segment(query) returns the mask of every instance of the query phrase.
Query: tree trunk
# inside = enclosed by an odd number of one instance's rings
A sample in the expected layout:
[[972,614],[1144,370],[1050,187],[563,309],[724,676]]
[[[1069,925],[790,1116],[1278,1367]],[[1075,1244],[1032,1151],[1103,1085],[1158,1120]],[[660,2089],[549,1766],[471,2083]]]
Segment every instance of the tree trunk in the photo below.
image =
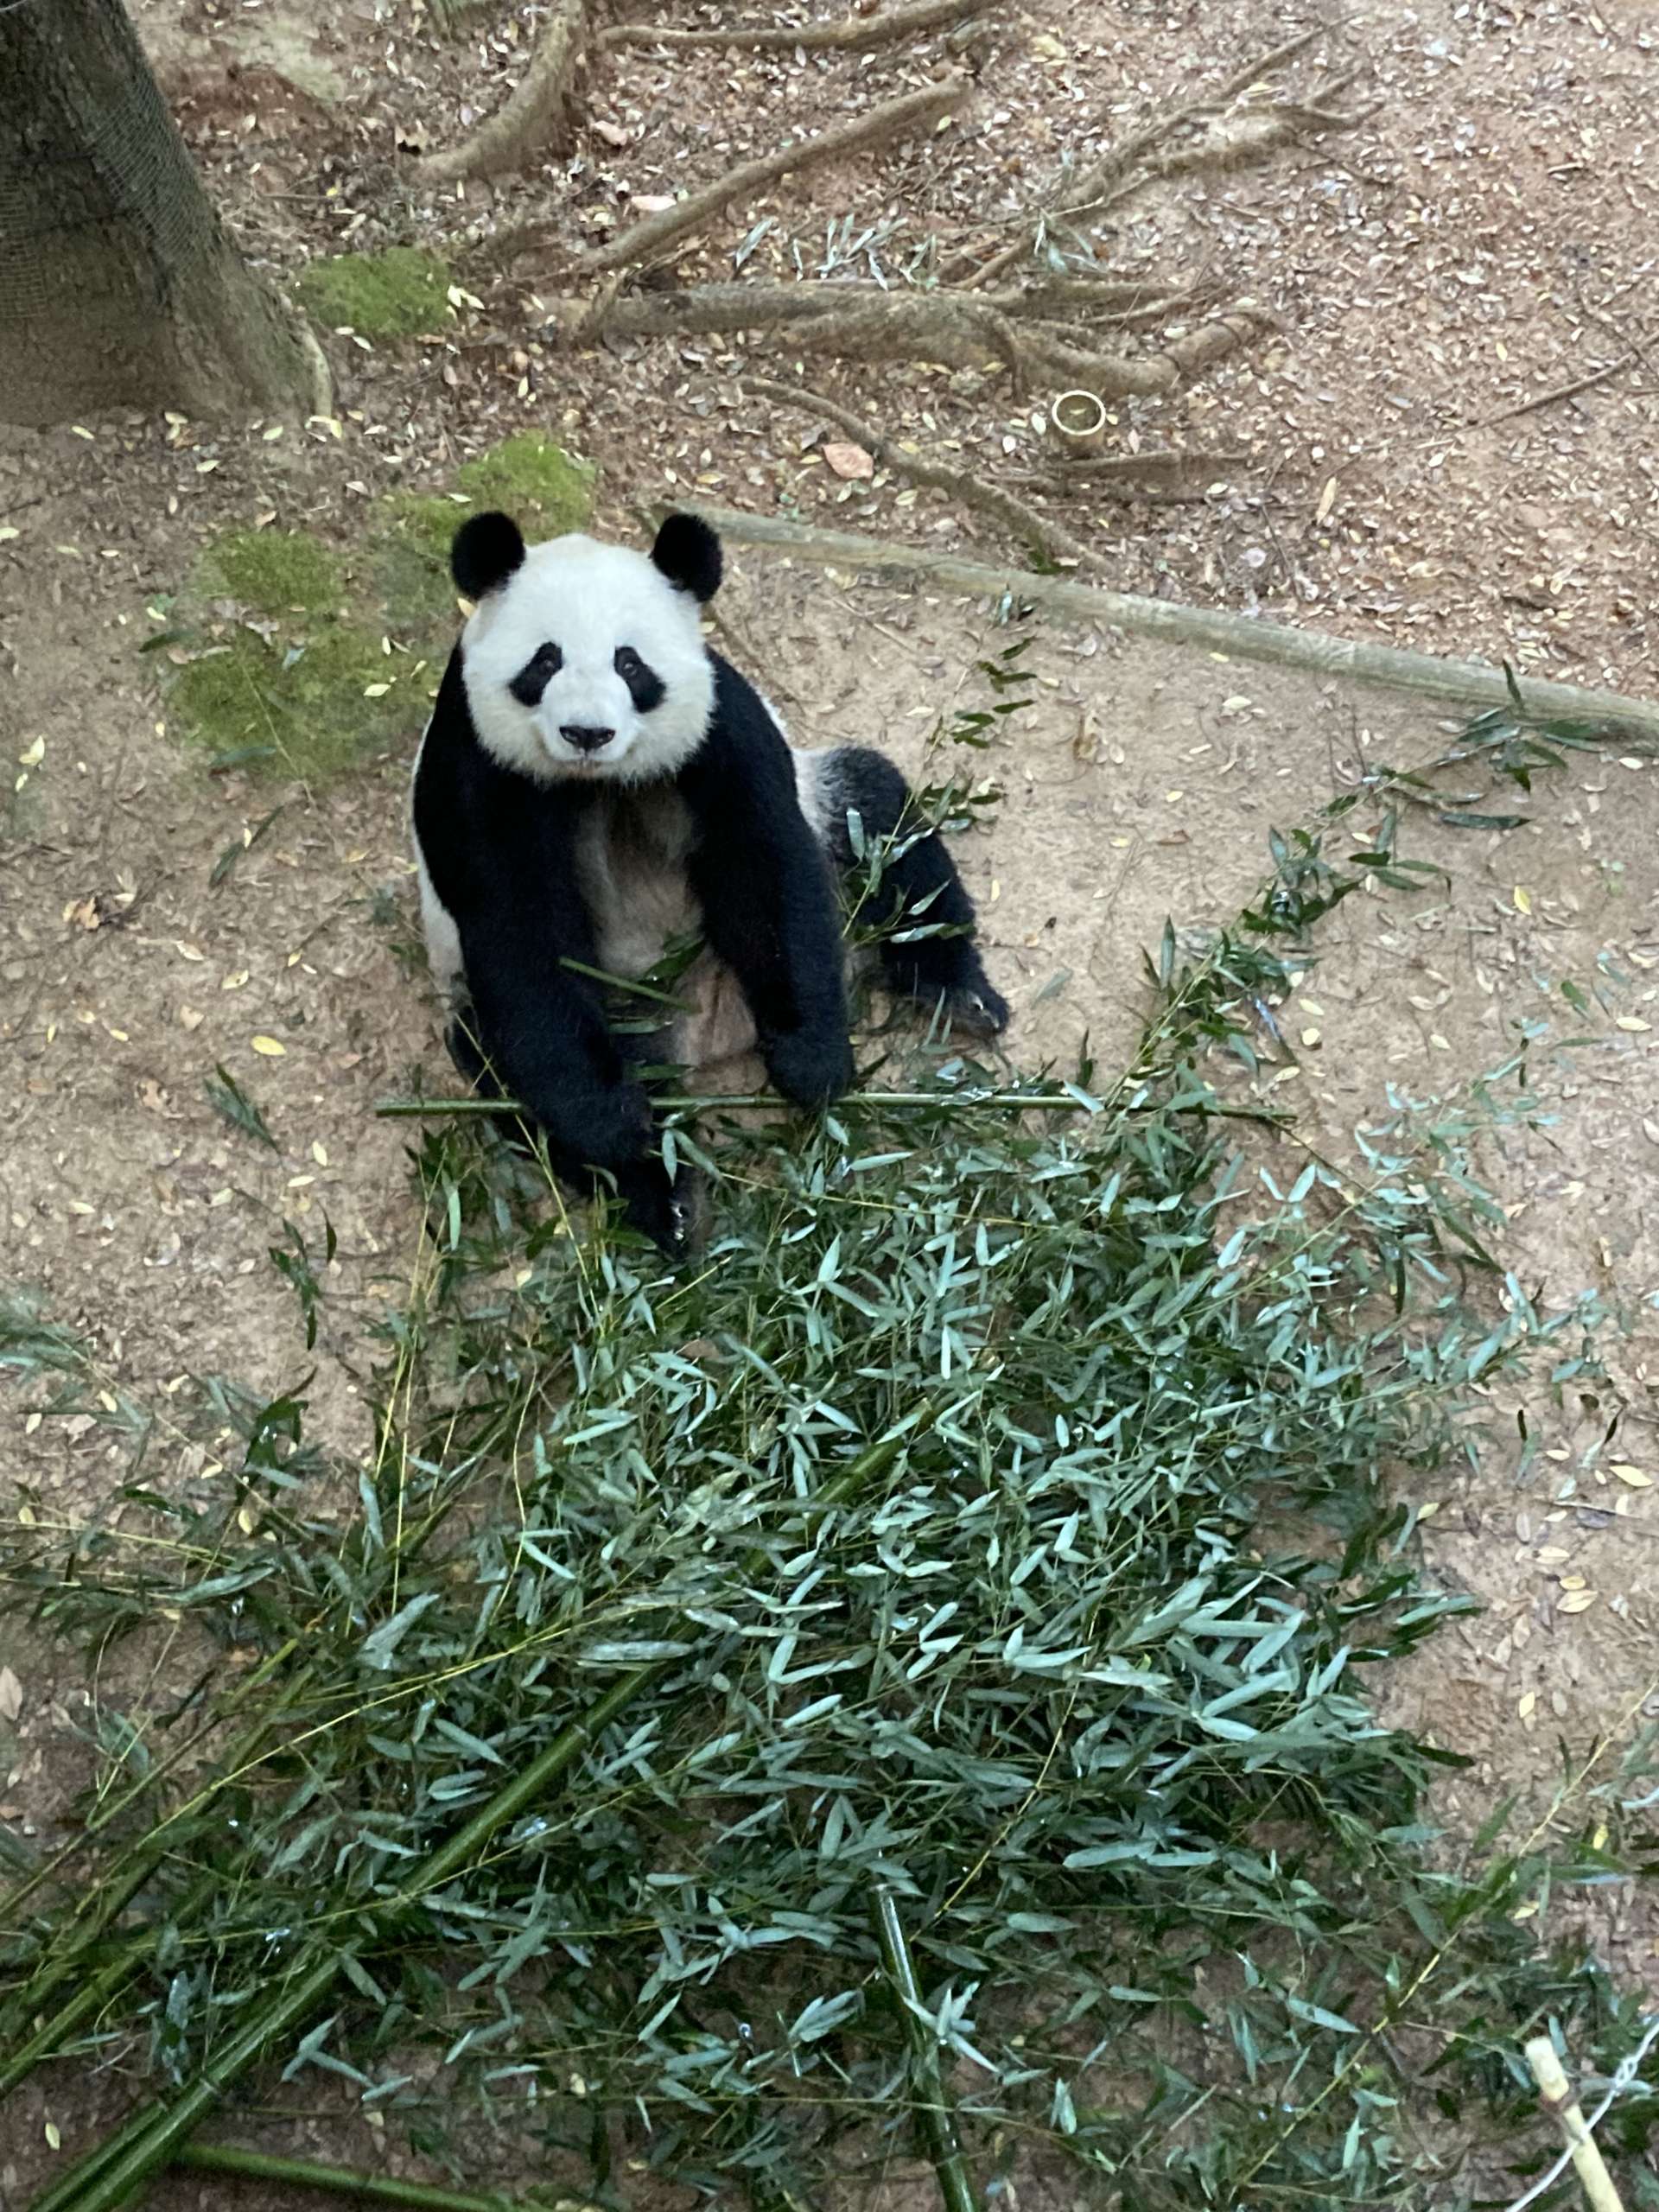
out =
[[12,0],[0,7],[0,420],[35,426],[112,407],[171,405],[197,415],[282,409],[304,401],[315,387],[313,360],[298,318],[246,268],[216,218],[119,0]]

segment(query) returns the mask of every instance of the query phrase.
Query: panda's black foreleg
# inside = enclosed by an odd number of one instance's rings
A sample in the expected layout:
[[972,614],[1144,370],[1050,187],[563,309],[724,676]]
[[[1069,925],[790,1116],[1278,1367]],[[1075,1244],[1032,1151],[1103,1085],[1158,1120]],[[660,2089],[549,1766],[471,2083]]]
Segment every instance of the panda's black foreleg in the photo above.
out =
[[[976,910],[942,836],[918,817],[913,797],[901,772],[887,757],[868,747],[844,747],[830,755],[822,770],[821,793],[829,821],[832,853],[855,895],[854,927],[876,938],[883,980],[892,992],[941,1010],[955,1027],[984,1034],[999,1034],[1009,1021],[1009,1007],[988,980],[973,937]],[[862,832],[863,853],[855,853],[848,817],[855,813]]]
[[837,900],[823,852],[799,807],[790,753],[758,702],[738,699],[747,715],[747,753],[723,724],[682,774],[680,789],[690,804],[699,835],[687,867],[709,948],[737,978],[755,1023],[760,1049],[772,1082],[784,1096],[810,1111],[824,1109],[848,1088],[854,1075]]
[[[672,1178],[655,1147],[615,1160],[607,1173],[588,1164],[580,1152],[524,1116],[509,1110],[492,1118],[509,1143],[526,1154],[537,1152],[538,1137],[554,1174],[574,1193],[590,1199],[614,1192],[628,1224],[672,1258],[681,1255],[692,1239],[701,1193],[700,1178],[688,1162],[680,1162]],[[457,1010],[446,1030],[446,1045],[458,1071],[480,1098],[500,1099],[508,1095],[479,1036],[476,1014],[470,1007]]]

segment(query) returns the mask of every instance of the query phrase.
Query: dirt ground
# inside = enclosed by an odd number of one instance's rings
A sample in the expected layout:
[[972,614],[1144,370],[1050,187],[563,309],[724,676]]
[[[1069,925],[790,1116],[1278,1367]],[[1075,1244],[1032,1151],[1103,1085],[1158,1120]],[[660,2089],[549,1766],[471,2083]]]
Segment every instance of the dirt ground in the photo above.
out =
[[[402,1298],[416,1230],[402,1128],[372,1118],[375,1099],[445,1076],[417,937],[403,810],[414,740],[324,792],[213,776],[168,733],[144,605],[178,585],[212,528],[268,513],[349,540],[358,504],[391,481],[419,484],[512,428],[548,428],[601,463],[605,526],[635,536],[634,505],[679,488],[952,547],[978,531],[934,494],[834,483],[798,423],[741,403],[723,344],[531,358],[494,301],[447,342],[376,353],[334,340],[340,435],[105,423],[0,435],[1,740],[14,788],[0,810],[0,1201],[4,1281],[93,1344],[101,1385],[158,1415],[145,1477],[163,1483],[201,1455],[165,1418],[181,1377],[218,1370],[264,1392],[302,1376],[322,1434],[361,1442],[377,1321]],[[1474,3],[1347,15],[1331,32],[1370,119],[1257,169],[1192,179],[1131,204],[1115,241],[1123,264],[1180,280],[1215,268],[1275,310],[1276,334],[1179,397],[1125,407],[1122,435],[1249,454],[1205,500],[1065,510],[1109,555],[1115,584],[1428,649],[1463,651],[1644,696],[1658,692],[1659,389],[1643,322],[1659,234],[1650,105],[1659,16],[1622,6]],[[1612,1756],[1659,1707],[1659,1221],[1644,1200],[1659,1155],[1659,765],[1606,753],[1541,779],[1519,830],[1462,834],[1412,817],[1404,849],[1447,868],[1450,886],[1353,898],[1321,927],[1319,965],[1277,1019],[1299,1051],[1275,1084],[1338,1156],[1396,1094],[1449,1096],[1501,1058],[1522,1024],[1548,1019],[1532,1071],[1551,1120],[1505,1135],[1491,1164],[1510,1217],[1501,1255],[1545,1304],[1593,1287],[1629,1315],[1609,1386],[1526,1402],[1537,1452],[1523,1467],[1511,1402],[1500,1395],[1479,1473],[1447,1472],[1421,1529],[1428,1565],[1483,1605],[1394,1677],[1391,1715],[1475,1758],[1443,1807],[1465,1833],[1509,1790],[1535,1819],[1561,1766]],[[1263,874],[1268,828],[1305,820],[1370,760],[1410,765],[1439,751],[1446,730],[1422,707],[1042,620],[1030,626],[1038,703],[983,761],[1005,793],[993,823],[962,846],[996,981],[1017,1007],[1009,1060],[1122,1064],[1146,1008],[1139,960],[1165,924],[1226,920]],[[510,55],[493,14],[441,41],[417,8],[213,7],[154,0],[135,10],[212,183],[256,257],[281,270],[342,245],[430,242],[431,212],[396,181],[400,145],[446,143]],[[1003,22],[963,124],[906,156],[806,181],[771,210],[805,238],[845,212],[949,243],[1139,112],[1283,32],[1278,10],[1124,1]],[[750,640],[799,741],[874,741],[912,766],[942,712],[982,696],[974,664],[1009,640],[985,605],[745,552],[720,603],[734,658]],[[601,65],[564,175],[584,222],[767,142],[752,79],[798,114],[828,113],[858,64],[622,51]],[[1041,436],[995,382],[812,365],[811,382],[1033,495],[1047,480]],[[0,1639],[0,1816],[30,1834],[59,1800],[85,1692],[37,1639],[6,1622]],[[37,1516],[79,1515],[131,1471],[127,1448],[92,1421],[36,1421],[37,1385],[0,1382],[8,1474],[37,1491]],[[0,2207],[10,2208],[87,2139],[97,2113],[59,2077],[21,2094],[19,2140],[0,2145]],[[265,1252],[291,1223],[315,1244],[325,1215],[340,1238],[314,1356]],[[1659,1991],[1654,1926],[1614,1891],[1601,1940],[1630,1981]],[[276,1152],[228,1128],[203,1095],[221,1063],[266,1114]],[[227,2185],[173,2176],[149,2196],[165,2209],[243,2201]],[[741,209],[685,272],[711,273],[766,209]],[[280,797],[279,822],[215,882],[216,863]],[[1618,360],[1625,367],[1574,397],[1528,403]],[[445,219],[483,219],[481,187]]]

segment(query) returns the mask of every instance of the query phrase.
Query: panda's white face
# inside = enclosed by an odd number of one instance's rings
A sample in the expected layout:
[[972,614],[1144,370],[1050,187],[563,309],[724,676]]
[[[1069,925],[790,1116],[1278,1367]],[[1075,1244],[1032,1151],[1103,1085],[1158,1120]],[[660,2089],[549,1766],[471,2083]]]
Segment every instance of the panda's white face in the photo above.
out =
[[505,582],[486,594],[466,625],[462,639],[462,673],[473,721],[482,744],[503,765],[544,781],[563,779],[639,783],[673,775],[702,742],[712,712],[715,676],[702,637],[699,605],[689,592],[677,588],[645,555],[572,534],[531,548]]

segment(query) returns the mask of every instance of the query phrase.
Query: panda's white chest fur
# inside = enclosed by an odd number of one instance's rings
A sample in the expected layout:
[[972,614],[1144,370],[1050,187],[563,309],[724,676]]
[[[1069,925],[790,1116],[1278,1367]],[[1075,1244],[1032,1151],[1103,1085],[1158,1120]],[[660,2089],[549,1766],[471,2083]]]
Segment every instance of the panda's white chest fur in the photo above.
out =
[[593,926],[597,965],[607,974],[634,981],[644,976],[658,961],[671,939],[695,932],[701,920],[686,870],[694,836],[690,811],[675,790],[619,791],[594,792],[578,832],[575,855],[578,887]]
[[[593,927],[596,963],[607,976],[639,981],[658,962],[671,942],[699,933],[702,918],[687,873],[695,832],[690,810],[676,791],[620,791],[595,793],[576,838],[575,858],[578,887]],[[709,1068],[750,1051],[756,1041],[753,1020],[737,980],[706,948],[673,986],[681,1013],[672,1020],[669,1056],[692,1069]]]

